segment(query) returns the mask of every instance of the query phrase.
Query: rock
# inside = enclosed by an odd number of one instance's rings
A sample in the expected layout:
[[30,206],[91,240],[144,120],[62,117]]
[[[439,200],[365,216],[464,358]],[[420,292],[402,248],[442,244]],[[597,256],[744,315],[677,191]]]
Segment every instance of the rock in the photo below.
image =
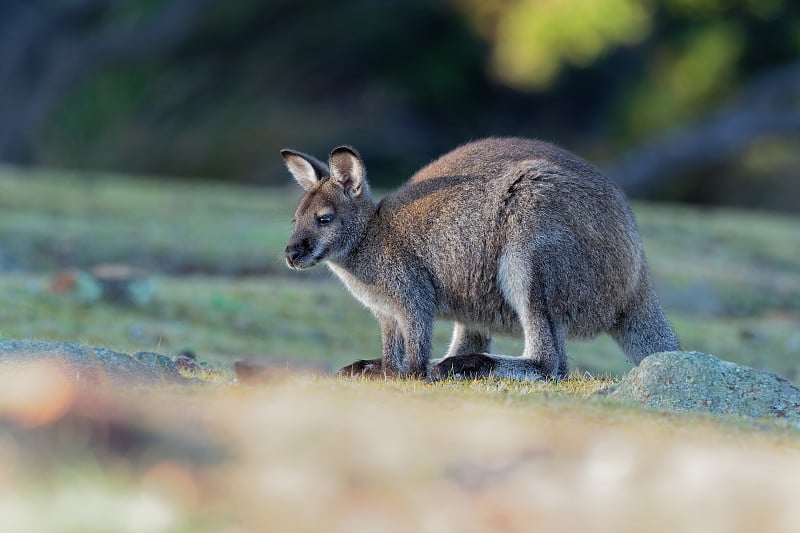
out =
[[101,348],[72,343],[34,341],[1,340],[0,345],[0,371],[6,371],[15,365],[35,361],[50,361],[80,382],[84,381],[93,384],[134,385],[148,385],[178,383],[187,383],[193,381],[180,375],[176,366],[169,358],[164,355],[140,351],[132,356]]
[[192,350],[183,350],[174,358],[174,362],[178,369],[188,373],[194,377],[201,379],[219,379],[220,375],[211,370],[203,363],[198,362],[196,355]]
[[202,371],[203,367],[197,362],[196,358],[192,357],[182,354],[175,357],[174,364],[181,370],[190,371],[195,372]]
[[159,374],[168,374],[177,373],[178,369],[177,365],[168,357],[161,354],[150,352],[136,352],[130,357]]
[[733,415],[757,418],[786,419],[800,422],[800,390],[785,379],[775,375],[725,361],[713,356],[697,352],[664,352],[649,356],[633,369],[617,384],[602,392],[608,397],[641,403],[649,406],[676,411],[696,411],[719,415]]

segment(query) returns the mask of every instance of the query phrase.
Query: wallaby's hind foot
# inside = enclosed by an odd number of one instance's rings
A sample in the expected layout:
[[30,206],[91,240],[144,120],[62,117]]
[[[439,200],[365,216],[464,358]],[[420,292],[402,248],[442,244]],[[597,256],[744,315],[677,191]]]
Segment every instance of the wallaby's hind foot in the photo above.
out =
[[376,358],[378,359],[358,360],[340,369],[336,374],[337,377],[358,377],[372,379],[383,379],[385,376],[381,358]]
[[531,381],[537,381],[551,377],[557,379],[567,378],[566,371],[560,369],[556,376],[551,376],[541,368],[541,365],[531,358],[477,353],[449,357],[433,361],[429,373],[429,380],[433,381],[451,378],[462,379],[477,379],[490,377]]
[[487,354],[474,353],[460,355],[450,356],[437,361],[432,361],[433,364],[429,372],[428,378],[433,381],[451,378],[476,379],[490,377],[493,373],[495,365],[495,360]]

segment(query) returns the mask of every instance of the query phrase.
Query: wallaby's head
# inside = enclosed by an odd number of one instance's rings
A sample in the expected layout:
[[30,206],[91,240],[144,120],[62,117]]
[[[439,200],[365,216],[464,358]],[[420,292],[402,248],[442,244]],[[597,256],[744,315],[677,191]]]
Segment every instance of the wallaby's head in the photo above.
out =
[[298,183],[306,192],[295,213],[294,229],[285,251],[286,264],[293,269],[309,268],[324,260],[342,260],[362,238],[368,221],[374,209],[367,182],[363,163],[355,150],[345,145],[332,150],[327,165],[311,156],[292,150],[282,150],[281,154],[289,171]]

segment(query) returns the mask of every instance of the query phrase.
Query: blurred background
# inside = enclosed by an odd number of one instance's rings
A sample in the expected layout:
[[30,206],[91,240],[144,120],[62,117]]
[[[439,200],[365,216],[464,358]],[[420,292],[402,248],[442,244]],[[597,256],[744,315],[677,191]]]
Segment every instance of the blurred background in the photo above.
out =
[[800,4],[790,0],[409,0],[400,3],[371,0],[237,0],[3,0],[0,9],[0,161],[15,164],[268,185],[287,182],[277,150],[292,147],[324,157],[333,146],[345,143],[358,147],[366,159],[373,184],[390,187],[406,179],[413,170],[456,145],[487,135],[531,136],[555,142],[582,155],[613,175],[633,197],[707,204],[732,205],[798,212],[800,201]]

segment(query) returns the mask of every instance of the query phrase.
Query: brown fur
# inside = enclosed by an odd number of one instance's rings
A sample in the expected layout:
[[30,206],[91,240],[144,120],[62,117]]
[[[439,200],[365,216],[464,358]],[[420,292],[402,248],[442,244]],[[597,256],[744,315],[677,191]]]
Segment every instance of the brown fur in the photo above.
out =
[[[495,375],[511,377],[566,376],[568,369],[564,344],[567,337],[589,338],[604,332],[611,334],[634,363],[653,352],[678,349],[678,343],[653,290],[637,227],[624,195],[605,175],[572,153],[541,141],[513,138],[491,138],[461,146],[421,169],[404,185],[377,204],[370,197],[365,170],[357,153],[347,146],[334,149],[327,165],[303,153],[287,150],[281,152],[291,173],[307,191],[297,210],[294,231],[287,247],[287,262],[291,268],[307,268],[324,260],[358,299],[372,311],[380,323],[382,340],[381,371],[388,375],[411,376],[484,375],[487,368]],[[435,317],[455,321],[452,343],[444,361],[430,361],[432,327]],[[526,344],[522,358],[488,354],[492,333],[523,335]],[[489,360],[478,372],[474,364]]]

